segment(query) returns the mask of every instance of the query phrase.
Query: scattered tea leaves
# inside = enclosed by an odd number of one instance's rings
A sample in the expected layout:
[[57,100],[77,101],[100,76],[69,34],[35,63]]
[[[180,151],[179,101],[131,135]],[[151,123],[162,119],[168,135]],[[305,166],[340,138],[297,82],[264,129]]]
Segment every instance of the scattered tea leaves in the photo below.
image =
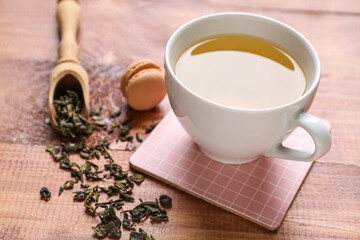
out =
[[[135,184],[141,184],[145,179],[143,175],[138,173],[128,176],[128,172],[123,170],[121,166],[115,162],[108,149],[110,144],[108,140],[100,140],[96,143],[86,144],[85,139],[76,138],[77,137],[81,135],[89,135],[96,129],[102,128],[106,130],[108,122],[101,117],[101,107],[97,107],[90,114],[93,122],[88,121],[81,113],[82,106],[81,97],[76,92],[70,91],[66,91],[63,95],[54,100],[54,106],[58,115],[58,125],[64,137],[74,137],[76,142],[65,143],[63,142],[58,146],[50,144],[44,149],[53,157],[54,161],[59,162],[60,168],[70,172],[72,179],[65,182],[59,190],[59,197],[64,190],[73,189],[76,183],[80,183],[80,190],[74,192],[73,201],[82,201],[86,211],[90,211],[94,215],[99,217],[100,223],[92,228],[96,236],[102,238],[106,237],[113,238],[121,238],[121,224],[125,230],[134,230],[130,234],[130,239],[136,240],[139,239],[152,240],[156,238],[150,236],[140,227],[138,233],[135,229],[135,222],[140,222],[148,218],[155,222],[168,221],[167,213],[164,208],[171,206],[171,198],[166,195],[161,195],[159,200],[143,202],[140,198],[140,204],[130,210],[123,211],[123,217],[122,222],[116,214],[116,210],[120,210],[126,202],[135,202],[132,193]],[[135,136],[128,136],[132,127],[129,123],[133,120],[128,117],[118,124],[116,123],[111,124],[108,134],[112,134],[119,127],[117,141],[127,142],[125,150],[130,150],[129,145],[134,147],[133,141],[134,137],[140,143],[144,141],[137,132]],[[107,179],[113,179],[113,184],[107,186],[97,185],[91,188],[90,184],[83,184],[84,179],[91,181],[101,181],[106,182]],[[94,159],[100,159],[101,156],[108,160],[103,169],[93,162]],[[70,161],[71,154],[78,154],[81,158],[85,160],[82,164]],[[99,197],[104,194],[108,195],[105,197],[113,197],[118,196],[117,200],[112,199],[107,202],[99,202]],[[111,118],[115,118],[121,116],[121,107],[118,111],[111,113]],[[156,124],[152,123],[146,129],[146,133],[150,133],[155,128]],[[50,198],[51,194],[49,191],[49,197],[44,199]]]

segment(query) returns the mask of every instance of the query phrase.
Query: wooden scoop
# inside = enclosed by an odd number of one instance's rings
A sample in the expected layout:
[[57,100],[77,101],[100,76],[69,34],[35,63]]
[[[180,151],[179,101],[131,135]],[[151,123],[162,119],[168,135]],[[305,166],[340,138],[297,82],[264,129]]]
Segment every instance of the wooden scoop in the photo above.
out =
[[88,76],[85,70],[80,65],[78,59],[78,46],[76,42],[76,38],[79,22],[80,8],[78,0],[59,0],[57,4],[57,17],[60,29],[61,39],[58,49],[59,59],[57,66],[53,70],[50,77],[49,86],[49,94],[48,105],[50,122],[55,128],[59,130],[57,120],[57,114],[53,103],[54,97],[66,90],[71,90],[77,92],[82,99],[84,104],[81,114],[88,118],[89,112],[89,95]]

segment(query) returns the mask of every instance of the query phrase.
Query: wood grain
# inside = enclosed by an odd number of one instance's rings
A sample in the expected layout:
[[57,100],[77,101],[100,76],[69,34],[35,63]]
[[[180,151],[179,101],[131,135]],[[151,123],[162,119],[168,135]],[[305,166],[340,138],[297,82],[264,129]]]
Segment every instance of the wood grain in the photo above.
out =
[[[329,153],[315,163],[290,209],[283,223],[276,232],[272,232],[151,178],[135,189],[134,198],[152,199],[163,192],[173,197],[174,205],[168,212],[171,220],[164,224],[151,224],[147,221],[139,225],[159,239],[333,239],[360,239],[360,78],[360,5],[358,0],[277,1],[253,0],[249,1],[191,0],[176,1],[152,0],[133,1],[129,0],[82,0],[81,7],[80,31],[78,35],[80,52],[79,61],[89,74],[91,106],[104,105],[104,117],[125,104],[119,89],[121,75],[128,64],[140,58],[150,58],[162,65],[165,44],[172,32],[182,24],[196,17],[209,13],[225,11],[242,11],[262,14],[282,21],[295,28],[308,38],[319,54],[322,66],[322,78],[317,95],[310,112],[331,122],[333,145]],[[67,172],[61,171],[44,150],[44,146],[51,142],[59,142],[59,135],[44,122],[47,112],[48,79],[58,57],[57,50],[59,39],[55,15],[56,1],[33,0],[29,1],[14,0],[8,1],[0,0],[0,226],[0,239],[93,239],[91,227],[99,221],[87,215],[82,204],[72,202],[71,192],[64,192],[60,198],[56,197],[59,186],[69,177]],[[158,107],[150,111],[139,113],[124,107],[125,114],[135,118],[133,132],[143,132],[146,125],[154,121],[159,121],[170,108],[166,98]],[[112,151],[117,161],[127,169],[131,153],[119,151],[124,146],[114,145]],[[54,194],[49,202],[39,200],[39,189],[46,184]],[[101,132],[92,137],[99,138],[105,135]],[[128,232],[124,231],[123,240],[128,238]]]

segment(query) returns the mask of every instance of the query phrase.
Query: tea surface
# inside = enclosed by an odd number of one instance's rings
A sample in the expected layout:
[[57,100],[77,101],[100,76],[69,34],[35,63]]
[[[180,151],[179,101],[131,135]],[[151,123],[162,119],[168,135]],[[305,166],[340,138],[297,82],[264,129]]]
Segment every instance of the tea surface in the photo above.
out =
[[195,93],[213,102],[232,107],[248,109],[259,109],[270,108],[283,105],[295,100],[304,94],[306,87],[306,79],[301,67],[293,57],[283,49],[269,41],[259,38],[246,35],[229,34],[227,35],[217,35],[198,42],[192,45],[183,52],[178,59],[175,68],[175,73],[182,83]]

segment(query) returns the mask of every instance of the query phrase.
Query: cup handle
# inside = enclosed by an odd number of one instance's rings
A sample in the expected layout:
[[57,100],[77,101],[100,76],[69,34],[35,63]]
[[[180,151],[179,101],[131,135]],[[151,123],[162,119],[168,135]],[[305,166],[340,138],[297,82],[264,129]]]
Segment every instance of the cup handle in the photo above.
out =
[[326,154],[329,150],[331,145],[331,139],[329,130],[322,120],[308,113],[302,112],[298,116],[295,120],[295,125],[304,129],[310,134],[314,141],[315,145],[315,149],[313,153],[308,152],[294,149],[283,146],[281,142],[268,152],[265,155],[265,156],[291,160],[308,162],[313,161],[321,157]]

